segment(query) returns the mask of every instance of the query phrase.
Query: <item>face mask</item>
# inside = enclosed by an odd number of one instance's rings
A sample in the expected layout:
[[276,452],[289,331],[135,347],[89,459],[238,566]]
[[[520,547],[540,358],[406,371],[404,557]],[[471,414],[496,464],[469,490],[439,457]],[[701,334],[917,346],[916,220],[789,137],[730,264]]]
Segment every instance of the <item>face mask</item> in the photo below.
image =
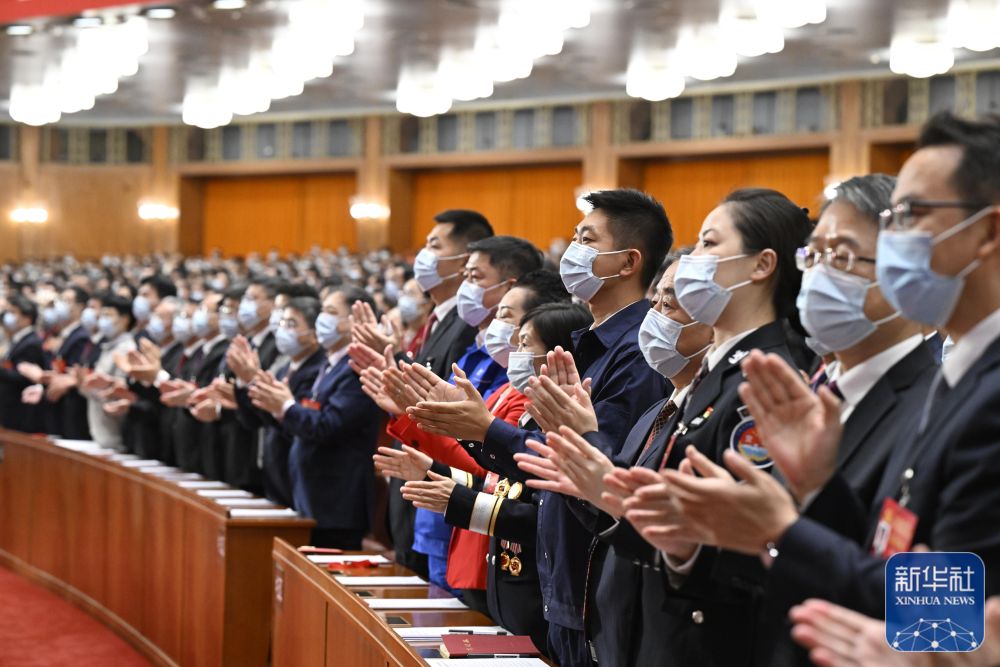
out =
[[397,305],[402,321],[408,324],[417,319],[421,314],[421,305],[414,297],[404,294],[399,297]]
[[191,300],[196,302],[200,302],[204,297],[203,291],[199,290],[195,290],[191,292]]
[[243,299],[240,303],[237,314],[238,322],[248,331],[261,322],[258,314],[258,306],[257,302]]
[[508,367],[509,357],[518,347],[509,343],[516,328],[515,325],[494,319],[486,330],[484,338],[484,344],[491,358],[503,367]]
[[400,288],[399,284],[391,280],[385,282],[383,292],[386,297],[392,300],[398,300],[400,295]]
[[211,289],[217,292],[222,292],[225,288],[225,284],[223,280],[218,278],[212,278],[209,284]]
[[118,328],[115,322],[111,317],[103,316],[98,319],[98,330],[103,337],[109,341],[115,339],[118,335]]
[[164,323],[160,317],[154,314],[150,319],[146,328],[148,334],[155,343],[160,344],[167,338],[167,330]]
[[54,307],[58,324],[68,322],[72,314],[70,306],[64,301],[60,300],[55,302]]
[[724,311],[731,298],[733,290],[751,284],[750,279],[727,288],[719,285],[714,279],[719,263],[746,257],[746,253],[721,259],[713,255],[692,256],[688,255],[681,257],[674,281],[676,295],[681,307],[697,322],[713,326]]
[[819,357],[825,357],[830,354],[832,354],[832,350],[829,349],[816,339],[811,337],[806,337],[804,343]]
[[132,313],[137,320],[144,321],[150,317],[151,311],[151,305],[147,297],[141,296],[137,296],[134,300],[132,306]]
[[3,317],[3,323],[4,327],[13,332],[17,324],[17,316],[12,312],[6,312]]
[[697,324],[694,322],[684,325],[651,308],[647,313],[639,329],[638,338],[640,349],[649,366],[668,379],[672,378],[685,368],[689,361],[710,347],[711,343],[704,348],[687,357],[680,353],[676,346],[683,329]]
[[172,324],[172,331],[174,338],[181,342],[182,344],[186,344],[193,336],[192,323],[190,318],[180,316],[175,318]]
[[492,310],[486,308],[483,304],[483,299],[486,292],[500,287],[506,283],[500,283],[486,289],[471,282],[462,282],[457,294],[457,307],[459,315],[470,326],[477,327],[488,317]]
[[205,337],[210,333],[211,329],[208,313],[204,310],[200,309],[194,312],[192,319],[192,331],[195,336],[200,337]]
[[[534,365],[534,359],[537,357],[530,352],[511,352],[508,359],[507,374],[508,379],[513,387],[522,394],[528,386],[529,380],[536,375]],[[539,357],[546,355],[536,355]]]
[[456,259],[466,256],[465,254],[443,257],[439,257],[429,249],[423,248],[416,256],[414,264],[414,276],[423,291],[427,292],[439,285],[445,280],[453,277],[459,275],[459,271],[446,276],[441,276],[438,272],[438,265],[440,261]]
[[963,290],[965,277],[979,266],[979,260],[975,259],[955,276],[942,276],[931,269],[933,246],[967,228],[995,209],[989,206],[935,237],[925,231],[882,231],[878,237],[876,272],[881,289],[887,301],[906,318],[915,322],[939,328],[944,326],[950,318]]
[[94,308],[88,307],[82,311],[81,318],[81,324],[87,329],[92,332],[96,331],[98,322],[98,316],[97,312]]
[[220,330],[227,339],[234,339],[240,332],[239,322],[236,316],[230,315],[220,316],[219,320]]
[[280,327],[280,323],[282,319],[282,313],[280,309],[273,309],[269,319],[269,323],[268,327],[272,333],[276,334]]
[[822,346],[832,352],[838,352],[854,346],[873,333],[877,327],[896,318],[899,314],[895,313],[876,322],[870,320],[863,314],[867,291],[878,284],[860,277],[829,267],[823,263],[805,271],[796,304],[803,325]]
[[572,295],[585,302],[589,302],[603,286],[605,280],[618,277],[619,274],[602,277],[596,276],[593,272],[593,263],[599,255],[616,254],[629,251],[625,250],[599,252],[593,248],[574,242],[569,245],[560,262],[560,273],[564,286]]
[[276,346],[279,352],[284,355],[294,358],[301,354],[304,348],[303,344],[299,340],[298,332],[283,327],[278,329],[275,335]]
[[318,341],[325,350],[333,347],[342,339],[342,333],[338,330],[339,324],[339,318],[333,314],[327,313],[321,313],[317,318],[315,326]]
[[55,327],[59,322],[58,315],[54,306],[44,308],[42,313],[43,325],[47,328]]

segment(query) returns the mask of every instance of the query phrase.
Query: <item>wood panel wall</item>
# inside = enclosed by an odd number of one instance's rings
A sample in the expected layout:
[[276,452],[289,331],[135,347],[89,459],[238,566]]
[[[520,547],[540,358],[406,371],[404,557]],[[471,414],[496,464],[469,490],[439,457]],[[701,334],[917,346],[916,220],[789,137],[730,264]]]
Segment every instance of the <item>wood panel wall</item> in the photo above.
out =
[[569,238],[581,215],[575,205],[575,189],[581,186],[582,168],[579,164],[519,166],[491,168],[427,170],[413,172],[411,206],[411,248],[422,248],[427,234],[434,225],[433,215],[448,208],[469,208],[479,211],[489,219],[497,234],[510,234],[528,239],[541,248],[547,248],[553,238]]
[[676,245],[688,245],[694,243],[705,216],[731,191],[743,187],[766,187],[779,190],[801,206],[817,212],[824,185],[824,179],[829,171],[828,150],[810,150],[773,154],[750,154],[731,156],[708,156],[688,159],[652,160],[638,164],[636,185],[662,201],[673,226]]
[[903,143],[882,143],[872,144],[870,151],[870,169],[872,173],[883,173],[891,175],[897,175],[902,165],[915,151],[914,145],[911,141]]
[[204,253],[217,248],[227,255],[246,254],[254,251],[263,252],[275,247],[279,252],[303,252],[316,245],[326,248],[336,248],[343,244],[352,250],[357,248],[356,224],[349,214],[349,200],[356,192],[356,179],[353,173],[276,176],[250,176],[205,179],[201,190],[202,204],[202,236],[201,249]]

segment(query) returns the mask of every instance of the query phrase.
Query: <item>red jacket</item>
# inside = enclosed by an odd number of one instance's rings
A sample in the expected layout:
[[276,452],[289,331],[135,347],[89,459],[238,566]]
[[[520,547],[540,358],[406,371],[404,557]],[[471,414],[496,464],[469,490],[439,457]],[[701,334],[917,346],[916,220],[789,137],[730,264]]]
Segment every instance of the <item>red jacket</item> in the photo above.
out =
[[[424,432],[407,415],[401,415],[389,420],[387,432],[398,440],[422,451],[440,463],[471,473],[478,477],[485,477],[488,471],[477,464],[456,439]],[[450,543],[446,578],[449,586],[461,589],[486,589],[486,555],[489,549],[489,536],[454,527]],[[485,403],[487,407],[495,417],[516,426],[527,406],[528,399],[507,383],[492,393]]]

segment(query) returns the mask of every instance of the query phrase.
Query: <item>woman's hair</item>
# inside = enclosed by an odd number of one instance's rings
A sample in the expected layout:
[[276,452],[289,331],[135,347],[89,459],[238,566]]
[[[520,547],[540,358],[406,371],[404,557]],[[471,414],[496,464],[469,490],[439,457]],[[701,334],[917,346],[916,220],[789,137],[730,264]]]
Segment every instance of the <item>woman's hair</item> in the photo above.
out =
[[786,318],[795,330],[804,333],[795,304],[800,287],[802,275],[796,266],[795,257],[796,251],[807,243],[813,227],[806,210],[798,206],[781,193],[774,190],[761,188],[747,188],[734,191],[722,201],[728,208],[741,239],[743,251],[751,255],[770,248],[777,254],[777,264],[773,278],[773,303],[777,319]]
[[588,326],[594,321],[589,309],[579,304],[557,302],[543,304],[528,311],[523,317],[520,323],[521,327],[530,322],[536,334],[547,350],[551,351],[557,346],[561,346],[565,350],[572,352],[574,348],[572,333]]

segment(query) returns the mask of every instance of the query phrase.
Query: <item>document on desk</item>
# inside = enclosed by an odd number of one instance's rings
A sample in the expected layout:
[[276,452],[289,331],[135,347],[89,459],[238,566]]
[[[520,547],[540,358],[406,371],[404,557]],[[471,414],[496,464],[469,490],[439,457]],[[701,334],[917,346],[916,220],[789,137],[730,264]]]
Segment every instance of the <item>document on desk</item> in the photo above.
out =
[[374,564],[387,564],[391,562],[384,556],[375,554],[369,555],[359,554],[361,555],[343,555],[339,554],[335,555],[308,555],[307,558],[313,563],[318,565],[339,564],[364,561],[368,561]]
[[418,576],[334,576],[335,580],[342,585],[350,587],[360,586],[369,587],[427,587],[429,583]]
[[429,626],[427,627],[404,627],[392,628],[403,639],[413,643],[422,642],[440,642],[444,635],[457,634],[490,635],[495,636],[512,634],[500,626]]
[[374,610],[396,609],[403,610],[466,610],[469,608],[456,598],[435,598],[431,599],[415,598],[364,598],[365,602]]
[[228,512],[230,518],[287,518],[299,516],[297,512],[291,508],[269,509],[263,509],[247,508],[243,509],[237,508],[231,508]]
[[427,664],[433,667],[547,667],[546,663],[542,660],[537,658],[474,658],[452,659],[435,659],[431,658],[426,660]]
[[156,475],[165,475],[180,472],[180,469],[175,467],[163,465],[154,465],[156,466],[140,467],[139,472]]
[[209,498],[252,498],[253,494],[247,491],[240,489],[201,489],[196,491],[197,495]]
[[129,460],[125,460],[121,461],[121,466],[129,468],[138,468],[154,466],[163,466],[162,462],[152,459],[133,459]]
[[221,505],[226,506],[259,507],[268,507],[275,506],[275,503],[265,498],[240,498],[222,497],[220,498],[213,498],[214,502]]
[[200,480],[182,480],[177,481],[178,487],[190,489],[223,489],[229,486],[225,483],[220,481]]
[[74,451],[88,453],[94,453],[99,452],[105,449],[95,441],[87,440],[53,439],[52,442],[57,446]]

